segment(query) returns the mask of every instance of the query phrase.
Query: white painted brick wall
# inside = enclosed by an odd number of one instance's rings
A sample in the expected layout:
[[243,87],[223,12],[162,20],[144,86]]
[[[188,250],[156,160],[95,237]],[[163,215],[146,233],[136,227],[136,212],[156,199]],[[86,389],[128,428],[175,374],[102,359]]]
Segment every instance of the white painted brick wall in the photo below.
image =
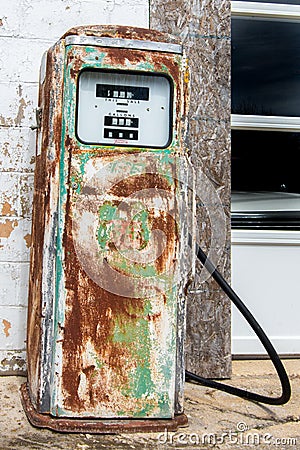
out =
[[31,223],[32,194],[35,146],[35,133],[29,130],[35,119],[34,109],[37,105],[39,67],[42,54],[71,27],[90,24],[115,24],[148,27],[149,0],[0,0],[0,149],[1,153],[0,162],[0,373],[17,372],[24,371],[28,277],[28,269]]

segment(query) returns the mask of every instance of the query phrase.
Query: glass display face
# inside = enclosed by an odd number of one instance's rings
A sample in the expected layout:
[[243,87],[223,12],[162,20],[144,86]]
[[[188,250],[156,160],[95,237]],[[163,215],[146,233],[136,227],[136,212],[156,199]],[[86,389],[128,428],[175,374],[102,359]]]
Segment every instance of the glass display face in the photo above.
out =
[[146,147],[163,148],[168,146],[171,140],[172,118],[172,90],[171,81],[166,76],[153,74],[148,75],[126,72],[126,73],[102,71],[90,71],[86,70],[80,73],[78,87],[77,124],[77,136],[80,141],[87,144],[120,145],[138,147]]
[[275,116],[300,116],[300,21],[283,21],[271,19],[267,20],[248,18],[233,18],[232,23],[232,113],[237,114]]
[[96,97],[109,98],[121,99],[138,100],[142,100],[149,101],[149,88],[132,86],[124,86],[101,84],[96,84]]

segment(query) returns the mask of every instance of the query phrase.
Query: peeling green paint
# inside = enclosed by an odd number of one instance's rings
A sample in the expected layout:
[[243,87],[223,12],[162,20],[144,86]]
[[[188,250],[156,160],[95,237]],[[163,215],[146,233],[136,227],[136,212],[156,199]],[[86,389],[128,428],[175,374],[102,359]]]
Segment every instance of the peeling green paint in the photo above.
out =
[[147,245],[150,239],[149,220],[149,212],[145,210],[142,210],[136,214],[133,220],[136,221],[141,224],[141,230],[140,234],[141,234],[142,241],[141,245],[139,249],[140,250],[144,249]]
[[96,156],[97,156],[97,152],[93,151],[86,151],[79,154],[73,156],[75,162],[76,160],[77,162],[78,169],[77,171],[72,173],[71,176],[70,180],[71,182],[71,186],[73,190],[76,194],[80,194],[81,193],[82,185],[86,170],[86,165],[90,160]]
[[83,177],[85,172],[85,165],[90,159],[90,158],[94,155],[88,152],[84,152],[86,153],[80,153],[78,156],[80,163],[79,167],[81,176]]
[[[138,238],[141,242],[140,246],[138,250],[143,250],[149,242],[151,234],[149,226],[149,212],[143,208],[135,214],[128,225],[125,221],[126,230],[124,230],[124,219],[121,218],[118,212],[118,208],[110,202],[107,202],[100,206],[98,213],[99,221],[99,226],[97,229],[97,239],[101,249],[104,250],[108,250],[108,246],[109,242],[113,242],[113,234],[122,230],[131,238],[132,242]],[[130,273],[141,276],[153,276],[157,273],[150,266],[145,265],[143,266],[133,266],[133,271],[130,270]],[[115,262],[115,267],[125,270],[128,269],[128,262],[122,258],[120,260]],[[126,249],[121,249],[122,254],[126,253]],[[139,207],[138,203],[136,206]]]
[[[67,192],[68,170],[65,159],[65,153],[64,138],[66,134],[67,119],[66,114],[63,114],[62,121],[62,128],[60,149],[61,151],[59,165],[59,187],[58,220],[56,246],[56,273],[54,319],[54,332],[52,360],[52,367],[55,367],[58,350],[57,342],[60,340],[60,327],[64,322],[64,306],[62,306],[64,301],[64,296],[61,296],[61,292],[64,292],[65,288],[64,283],[64,271],[63,264],[64,258],[63,237],[64,223],[65,217],[63,207],[66,201]],[[54,382],[51,394],[52,414],[62,415],[63,411],[58,405],[57,397],[58,395],[58,384]],[[64,71],[64,99],[68,94],[68,73],[66,69],[66,62],[65,60]],[[53,372],[50,376],[54,377]]]
[[110,260],[110,263],[111,267],[116,269],[124,273],[134,276],[144,278],[151,277],[155,277],[157,276],[157,272],[154,266],[150,264],[140,264],[134,263],[130,265],[128,263],[128,259],[124,257],[120,257],[119,259]]
[[132,370],[129,376],[129,382],[127,387],[123,386],[121,391],[125,394],[135,398],[145,400],[141,402],[137,402],[137,408],[134,412],[134,416],[142,417],[148,414],[157,405],[149,403],[147,399],[154,395],[154,398],[157,397],[156,391],[157,389],[152,379],[150,366],[151,354],[150,356],[151,343],[149,326],[149,322],[143,318],[139,318],[131,321],[126,320],[125,322],[121,320],[115,322],[114,336],[113,341],[115,342],[126,343],[128,348],[130,348],[132,360],[136,362],[136,368]]
[[161,175],[166,178],[171,186],[174,182],[174,174],[172,171],[172,167],[174,167],[174,153],[173,153],[168,149],[162,153],[162,155],[159,167],[158,169],[160,174]]
[[[130,169],[129,174],[132,175],[139,174],[144,171],[145,171],[146,167],[144,162],[137,163],[133,163],[128,161],[126,163],[127,168],[129,167]],[[118,160],[111,162],[111,171],[113,172],[117,170],[120,170],[120,163]],[[148,150],[149,152],[149,149],[143,149],[146,151]]]
[[161,393],[159,397],[158,404],[161,416],[162,417],[168,417],[170,409],[172,408],[172,405],[170,403],[170,399],[167,392],[163,392],[165,393]]
[[100,359],[96,357],[95,359],[96,367],[99,369],[103,369],[101,368],[105,367],[105,362],[101,361]]
[[100,207],[98,212],[99,220],[99,226],[97,230],[97,239],[101,249],[103,250],[108,249],[108,244],[111,240],[111,234],[114,227],[114,222],[113,222],[116,217],[117,206],[115,206],[109,203],[106,203]]
[[109,203],[106,203],[100,207],[99,210],[99,219],[106,222],[111,221],[114,219],[116,214],[117,208],[116,206]]

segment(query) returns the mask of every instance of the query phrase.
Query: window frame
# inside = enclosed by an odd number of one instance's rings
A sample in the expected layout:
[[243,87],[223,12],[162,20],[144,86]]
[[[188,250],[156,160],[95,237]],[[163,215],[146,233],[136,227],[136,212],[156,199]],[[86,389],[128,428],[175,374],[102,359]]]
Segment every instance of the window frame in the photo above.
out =
[[295,5],[283,3],[279,4],[275,3],[265,3],[255,2],[241,1],[231,0],[231,14],[237,16],[251,16],[255,18],[283,19],[296,20],[300,19],[300,5]]
[[[300,26],[300,5],[265,3],[237,1],[233,0],[231,3],[231,18],[241,18],[268,19],[272,20],[299,22]],[[287,116],[273,116],[253,115],[231,114],[231,128],[237,130],[266,130],[299,132],[300,128],[300,116],[295,116],[291,117]]]

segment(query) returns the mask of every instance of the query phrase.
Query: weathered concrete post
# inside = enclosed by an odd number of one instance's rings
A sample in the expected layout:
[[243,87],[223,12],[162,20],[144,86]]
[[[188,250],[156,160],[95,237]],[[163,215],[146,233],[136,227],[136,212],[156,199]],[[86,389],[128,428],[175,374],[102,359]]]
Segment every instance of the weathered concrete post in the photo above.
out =
[[[189,61],[191,84],[191,91],[189,121],[189,146],[193,163],[197,174],[202,173],[212,184],[214,191],[205,193],[197,202],[198,227],[201,232],[198,238],[204,249],[211,250],[214,254],[220,271],[229,279],[230,273],[230,0],[200,0],[196,1],[170,0],[150,0],[150,27],[159,30],[179,35],[184,45]],[[229,301],[211,278],[203,282],[203,275],[200,264],[196,272],[196,282],[188,297],[187,320],[186,359],[187,369],[203,376],[220,378],[231,376],[230,336],[231,326]],[[203,177],[198,177],[197,193],[203,193]],[[220,207],[221,203],[227,220],[225,226]]]

